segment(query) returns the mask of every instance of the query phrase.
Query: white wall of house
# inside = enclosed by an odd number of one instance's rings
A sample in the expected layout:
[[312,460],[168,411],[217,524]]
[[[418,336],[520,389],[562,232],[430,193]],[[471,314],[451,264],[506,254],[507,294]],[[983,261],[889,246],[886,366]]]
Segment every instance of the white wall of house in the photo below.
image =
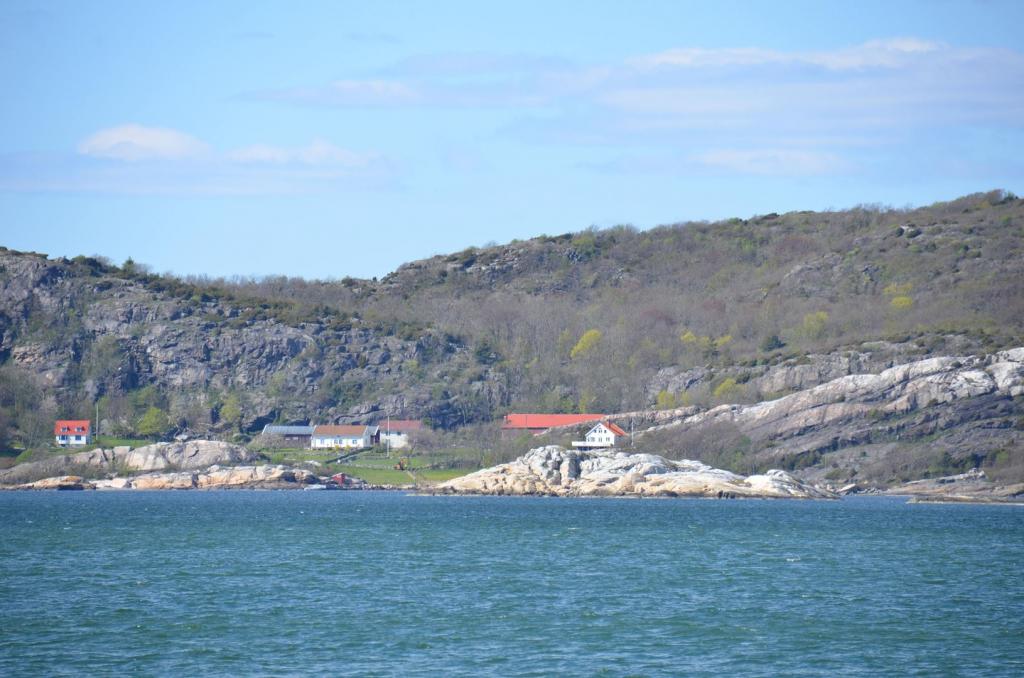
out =
[[57,445],[64,446],[83,446],[89,444],[91,441],[91,435],[78,434],[55,435],[55,441]]
[[585,439],[587,442],[596,446],[614,446],[617,442],[617,435],[602,424],[598,424],[586,434]]
[[358,449],[371,447],[368,436],[313,436],[311,439],[311,447],[315,449],[321,449],[354,448]]
[[572,441],[572,446],[584,448],[608,448],[613,447],[623,438],[602,424],[598,424],[591,429],[585,436],[584,441]]
[[395,449],[400,449],[408,447],[410,444],[409,438],[407,434],[394,431],[390,432],[390,433],[382,429],[380,432],[380,444],[384,446],[390,444],[390,448]]

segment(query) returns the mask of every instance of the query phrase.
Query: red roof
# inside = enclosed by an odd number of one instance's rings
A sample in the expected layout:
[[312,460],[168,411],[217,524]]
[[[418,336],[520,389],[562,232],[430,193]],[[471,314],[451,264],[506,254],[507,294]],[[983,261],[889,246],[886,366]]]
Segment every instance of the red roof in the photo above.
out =
[[602,420],[605,415],[599,414],[541,414],[531,413],[529,414],[509,414],[505,416],[505,421],[501,428],[506,429],[521,429],[534,430],[585,423]]
[[313,436],[343,436],[362,437],[367,427],[363,425],[319,425],[314,428]]
[[614,423],[609,421],[603,421],[602,424],[609,430],[618,436],[626,436],[627,434],[623,429]]
[[419,430],[423,430],[423,425],[422,421],[416,420],[405,420],[391,419],[389,423],[387,420],[378,421],[376,425],[383,431],[389,430],[395,432]]
[[54,430],[54,435],[88,435],[90,430],[90,420],[56,420]]

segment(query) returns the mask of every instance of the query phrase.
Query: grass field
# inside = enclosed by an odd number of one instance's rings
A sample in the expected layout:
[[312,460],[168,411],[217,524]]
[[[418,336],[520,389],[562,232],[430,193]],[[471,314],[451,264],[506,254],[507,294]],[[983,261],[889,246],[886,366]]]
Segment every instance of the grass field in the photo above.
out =
[[[309,462],[318,462],[315,472],[321,475],[343,473],[375,485],[433,484],[446,481],[477,469],[472,463],[458,455],[430,453],[420,454],[407,450],[392,450],[389,457],[383,450],[375,449],[352,453],[345,450],[314,450],[307,448],[286,448],[282,449],[264,449],[260,451],[272,464],[297,465]],[[403,460],[406,468],[402,470],[393,468]],[[347,457],[340,463],[333,462],[341,456]]]
[[323,463],[337,458],[343,453],[337,450],[313,450],[306,448],[286,448],[288,449],[264,450],[261,453],[269,459],[272,463],[290,465],[299,464],[305,462],[314,461]]

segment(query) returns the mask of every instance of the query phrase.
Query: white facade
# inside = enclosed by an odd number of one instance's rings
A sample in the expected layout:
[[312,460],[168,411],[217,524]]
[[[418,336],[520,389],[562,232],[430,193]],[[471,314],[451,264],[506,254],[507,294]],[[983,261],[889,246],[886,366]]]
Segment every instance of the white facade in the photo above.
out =
[[91,435],[87,434],[64,434],[64,435],[55,435],[55,443],[60,446],[83,446],[89,444],[91,441]]
[[409,437],[407,433],[396,431],[389,432],[381,428],[380,435],[381,445],[389,446],[392,449],[400,449],[408,447],[410,444]]
[[575,447],[596,448],[608,448],[613,447],[623,438],[622,434],[603,423],[599,423],[587,432],[584,441],[573,441],[571,445]]
[[353,448],[359,449],[370,447],[367,436],[329,435],[315,435],[311,437],[311,448],[318,449]]
[[314,449],[365,449],[373,446],[378,435],[378,428],[374,426],[358,426],[354,425],[334,426],[327,425],[315,427],[310,440],[310,447]]

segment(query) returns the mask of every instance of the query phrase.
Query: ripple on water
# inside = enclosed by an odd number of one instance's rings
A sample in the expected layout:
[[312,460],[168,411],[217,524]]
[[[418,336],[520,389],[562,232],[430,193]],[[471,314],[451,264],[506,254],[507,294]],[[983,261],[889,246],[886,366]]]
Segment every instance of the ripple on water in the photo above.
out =
[[475,675],[482,674],[743,675],[1019,674],[1024,602],[1024,512],[1003,506],[912,507],[884,498],[837,502],[653,501],[417,497],[380,493],[211,492],[207,493],[4,493],[0,504],[7,525],[0,549],[0,675],[112,673]]

